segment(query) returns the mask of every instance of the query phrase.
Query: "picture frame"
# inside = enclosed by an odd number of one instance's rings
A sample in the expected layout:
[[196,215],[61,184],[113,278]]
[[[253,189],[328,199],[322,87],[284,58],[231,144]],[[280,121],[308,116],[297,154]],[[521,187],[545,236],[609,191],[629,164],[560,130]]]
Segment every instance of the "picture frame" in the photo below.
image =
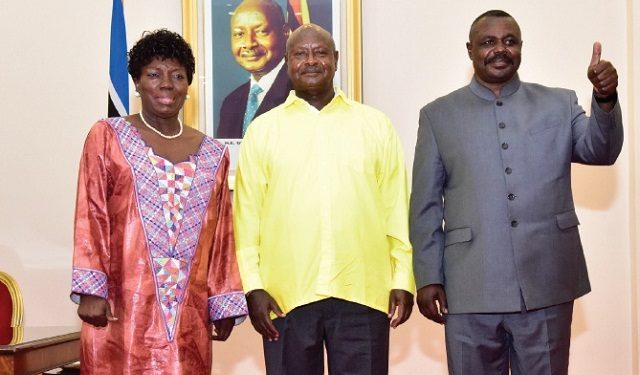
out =
[[[241,0],[182,0],[183,37],[191,45],[196,61],[196,73],[189,90],[190,99],[186,101],[183,110],[184,123],[215,137],[219,119],[220,104],[232,89],[233,83],[225,82],[230,80],[229,76],[237,75],[236,86],[241,79],[248,83],[249,74],[234,61],[230,46],[230,30],[229,21],[234,9]],[[339,52],[338,70],[335,80],[336,84],[353,100],[362,101],[362,61],[361,0],[302,0],[314,11],[331,12],[321,17],[331,26],[320,24],[331,32],[336,43],[336,48]],[[229,147],[231,158],[230,182],[232,185],[241,138],[221,138],[217,138]],[[275,0],[280,3],[286,18],[291,10],[290,3],[301,1]],[[317,22],[311,13],[311,22]]]

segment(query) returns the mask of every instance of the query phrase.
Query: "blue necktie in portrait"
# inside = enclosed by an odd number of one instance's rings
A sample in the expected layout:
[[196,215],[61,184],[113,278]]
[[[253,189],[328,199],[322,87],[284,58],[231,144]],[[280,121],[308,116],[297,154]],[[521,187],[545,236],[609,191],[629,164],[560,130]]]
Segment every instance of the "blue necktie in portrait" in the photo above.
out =
[[256,84],[251,87],[248,98],[247,105],[244,117],[243,124],[242,135],[244,135],[258,108],[258,95],[264,90],[260,86]]

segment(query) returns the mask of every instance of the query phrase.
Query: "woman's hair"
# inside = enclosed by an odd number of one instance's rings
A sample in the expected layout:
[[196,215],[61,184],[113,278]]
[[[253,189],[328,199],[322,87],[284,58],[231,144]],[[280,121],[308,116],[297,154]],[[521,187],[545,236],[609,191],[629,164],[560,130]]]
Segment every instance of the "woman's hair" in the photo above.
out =
[[182,65],[186,71],[188,84],[191,84],[195,70],[195,60],[191,48],[187,42],[178,34],[165,29],[161,29],[150,32],[144,32],[142,37],[131,49],[128,54],[128,71],[134,81],[139,80],[143,68],[156,58],[165,59],[174,59]]

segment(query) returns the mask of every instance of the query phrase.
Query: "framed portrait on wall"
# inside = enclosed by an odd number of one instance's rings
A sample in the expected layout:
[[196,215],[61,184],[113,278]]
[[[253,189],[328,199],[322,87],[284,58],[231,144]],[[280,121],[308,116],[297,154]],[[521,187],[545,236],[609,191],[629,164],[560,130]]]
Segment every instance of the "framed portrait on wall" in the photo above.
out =
[[[284,102],[291,87],[283,58],[287,35],[279,26],[285,24],[285,29],[292,30],[305,23],[316,23],[331,32],[340,54],[335,82],[348,96],[355,100],[362,101],[361,70],[361,0],[273,0],[266,6],[244,3],[240,0],[182,0],[183,14],[183,35],[192,47],[196,58],[196,77],[189,89],[190,97],[184,108],[184,122],[199,129],[229,146],[231,158],[231,177],[235,172],[239,145],[251,119]],[[254,86],[260,86],[256,93],[252,92]]]

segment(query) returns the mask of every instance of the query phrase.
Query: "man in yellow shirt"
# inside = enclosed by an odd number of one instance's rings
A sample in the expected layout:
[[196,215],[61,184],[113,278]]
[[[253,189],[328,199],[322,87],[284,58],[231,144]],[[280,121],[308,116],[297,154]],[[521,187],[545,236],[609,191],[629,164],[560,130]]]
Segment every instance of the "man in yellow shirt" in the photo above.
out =
[[238,262],[254,328],[263,336],[267,374],[323,374],[323,346],[327,348],[329,374],[388,374],[389,326],[396,327],[408,319],[412,310],[414,285],[411,262],[411,248],[408,238],[408,187],[401,146],[390,120],[379,111],[351,100],[332,86],[339,56],[330,33],[316,25],[304,25],[292,33],[287,43],[286,61],[294,89],[284,103],[254,120],[244,138],[240,152],[234,201],[234,219]]

